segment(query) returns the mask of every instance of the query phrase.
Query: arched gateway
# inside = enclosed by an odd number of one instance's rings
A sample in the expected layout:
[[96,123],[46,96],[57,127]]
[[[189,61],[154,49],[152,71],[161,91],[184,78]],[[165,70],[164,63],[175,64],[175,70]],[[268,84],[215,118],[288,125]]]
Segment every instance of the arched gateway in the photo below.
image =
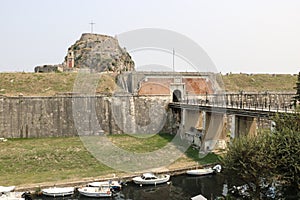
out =
[[180,90],[177,89],[173,91],[173,102],[178,102],[182,101],[182,94]]

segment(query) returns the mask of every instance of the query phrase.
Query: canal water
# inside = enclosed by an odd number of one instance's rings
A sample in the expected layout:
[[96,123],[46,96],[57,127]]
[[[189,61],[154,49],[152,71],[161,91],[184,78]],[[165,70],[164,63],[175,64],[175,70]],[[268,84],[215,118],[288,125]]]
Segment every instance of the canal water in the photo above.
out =
[[[142,186],[137,185],[132,182],[127,183],[122,189],[115,197],[111,198],[101,198],[101,200],[107,199],[126,200],[164,200],[190,200],[194,196],[201,194],[207,198],[219,196],[222,194],[224,179],[221,175],[211,175],[207,176],[195,177],[184,175],[180,175],[171,177],[169,184],[163,184],[155,186]],[[73,199],[84,200],[90,200],[94,198],[86,197],[81,195],[76,192],[73,196],[63,197],[56,198],[43,196],[37,196],[33,199],[38,200],[50,200],[54,199],[59,200],[69,200]]]
[[[224,183],[226,182],[225,178],[221,173],[216,175],[202,176],[191,176],[183,175],[175,176],[171,177],[169,184],[165,184],[154,186],[142,186],[142,187],[131,182],[127,183],[122,189],[115,197],[111,198],[92,198],[83,196],[76,192],[73,196],[54,198],[53,197],[39,196],[34,197],[34,200],[54,200],[52,199],[61,200],[90,200],[94,199],[103,200],[113,199],[118,200],[190,200],[194,196],[201,194],[209,200],[214,199],[221,196],[224,191]],[[293,200],[300,199],[294,195],[289,196],[291,197],[287,197],[283,198]]]

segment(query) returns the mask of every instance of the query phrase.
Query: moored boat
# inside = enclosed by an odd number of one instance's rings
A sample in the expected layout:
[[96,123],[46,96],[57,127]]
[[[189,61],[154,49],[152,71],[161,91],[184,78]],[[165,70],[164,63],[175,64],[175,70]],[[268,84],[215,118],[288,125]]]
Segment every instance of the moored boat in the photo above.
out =
[[114,190],[115,191],[117,191],[121,190],[122,186],[120,183],[121,182],[115,181],[103,181],[99,182],[92,182],[87,184],[88,187],[96,187],[107,186]]
[[15,188],[15,186],[0,186],[0,193],[5,193],[13,191]]
[[212,174],[216,172],[220,172],[221,170],[221,166],[219,165],[217,165],[212,168],[207,168],[199,169],[189,170],[185,172],[189,175],[193,175],[197,176],[206,175]]
[[21,195],[25,193],[19,192],[5,192],[7,193],[3,193],[1,194],[0,192],[0,200],[26,200],[24,199],[26,198]]
[[214,172],[214,170],[210,168],[203,168],[205,169],[200,169],[188,170],[186,173],[189,175],[196,175],[194,176],[206,175],[213,174]]
[[153,185],[165,183],[169,181],[170,177],[170,175],[157,175],[157,176],[152,173],[145,173],[141,176],[135,177],[132,179],[134,183],[141,185]]
[[48,196],[57,197],[62,196],[66,196],[74,194],[74,187],[50,187],[52,188],[48,188],[42,189],[42,194]]
[[206,198],[200,194],[199,195],[192,197],[191,200],[207,200],[207,198]]
[[98,187],[87,187],[79,188],[78,191],[80,194],[88,197],[111,197],[112,195],[111,189],[107,186],[102,186]]

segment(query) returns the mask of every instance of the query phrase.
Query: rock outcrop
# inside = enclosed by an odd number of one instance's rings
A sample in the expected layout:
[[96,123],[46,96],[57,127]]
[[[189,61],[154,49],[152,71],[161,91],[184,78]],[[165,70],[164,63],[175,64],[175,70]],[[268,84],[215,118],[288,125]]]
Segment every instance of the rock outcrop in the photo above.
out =
[[70,69],[75,68],[87,68],[93,70],[97,72],[110,71],[116,72],[123,71],[130,71],[134,70],[134,63],[129,54],[126,50],[120,47],[117,39],[113,37],[105,35],[85,33],[86,34],[82,34],[81,38],[77,41],[68,49],[68,53],[65,59],[65,66]]
[[134,62],[129,54],[125,48],[120,47],[117,39],[113,37],[105,35],[88,33],[84,33],[79,40],[69,47],[63,63],[56,65],[47,65],[39,66],[35,67],[35,72],[41,72],[64,71],[76,71],[83,68],[88,69],[95,72],[100,72],[109,71],[113,72],[130,71],[134,71]]

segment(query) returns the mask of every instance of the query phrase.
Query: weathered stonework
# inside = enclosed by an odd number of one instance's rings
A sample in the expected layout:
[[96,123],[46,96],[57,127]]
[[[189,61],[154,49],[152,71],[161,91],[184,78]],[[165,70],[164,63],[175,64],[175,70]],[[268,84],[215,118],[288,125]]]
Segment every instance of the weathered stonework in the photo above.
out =
[[[75,116],[82,115],[87,115],[82,118],[87,126],[91,131],[86,134],[98,134],[103,131],[109,134],[120,134],[129,131],[140,133],[143,131],[147,132],[147,129],[156,131],[157,126],[163,123],[160,131],[171,131],[172,113],[167,111],[167,107],[170,97],[151,97],[123,96],[109,97],[105,96],[83,97],[74,97],[66,95],[67,96],[39,97],[10,97],[0,96],[0,137],[11,138],[53,137],[62,136],[74,136],[78,135],[78,129],[74,122],[74,112],[77,112]],[[81,107],[85,112],[80,114],[73,106],[73,102],[78,100],[79,98]],[[97,123],[101,126],[102,130],[94,130],[93,123]],[[164,113],[164,121],[156,121]],[[156,112],[156,107],[160,107],[163,112]],[[89,104],[94,101],[93,105]],[[92,114],[96,113],[96,117]]]
[[69,47],[66,55],[62,64],[52,65],[48,65],[36,66],[34,69],[35,72],[39,72],[44,73],[60,71],[77,71],[80,69],[88,69],[94,72],[99,72],[110,71],[114,72],[129,71],[134,71],[134,62],[129,54],[125,48],[120,47],[117,39],[113,37],[106,35],[87,33],[81,35],[79,40]]
[[129,54],[126,50],[120,47],[117,39],[113,37],[105,35],[88,33],[84,33],[79,40],[75,42],[72,46],[68,48],[68,52],[65,58],[64,65],[66,70],[70,69],[87,68],[92,70],[96,72],[111,71],[117,72],[124,71],[130,71],[134,70],[134,63]]

